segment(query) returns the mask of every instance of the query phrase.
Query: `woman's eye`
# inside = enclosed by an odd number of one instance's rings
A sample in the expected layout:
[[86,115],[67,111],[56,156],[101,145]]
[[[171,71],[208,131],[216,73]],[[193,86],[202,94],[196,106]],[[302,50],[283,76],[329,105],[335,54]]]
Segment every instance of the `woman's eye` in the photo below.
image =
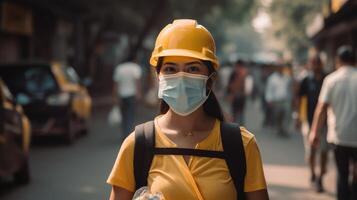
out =
[[188,73],[195,73],[200,72],[200,68],[197,66],[189,66],[187,70]]
[[171,66],[166,66],[163,68],[163,72],[166,74],[171,74],[176,73],[176,68]]

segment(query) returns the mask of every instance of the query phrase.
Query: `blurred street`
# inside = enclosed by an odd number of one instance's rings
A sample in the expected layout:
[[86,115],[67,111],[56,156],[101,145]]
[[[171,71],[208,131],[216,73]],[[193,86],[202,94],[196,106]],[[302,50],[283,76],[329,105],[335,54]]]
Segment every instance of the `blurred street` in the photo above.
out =
[[[60,200],[64,199],[73,200],[88,200],[107,199],[109,196],[110,186],[105,183],[112,166],[120,145],[121,140],[120,133],[113,128],[110,128],[107,123],[107,114],[110,108],[107,104],[111,98],[98,100],[94,99],[95,104],[92,118],[89,123],[90,130],[88,136],[85,136],[76,141],[74,145],[69,147],[60,143],[54,141],[49,144],[44,145],[39,142],[32,146],[30,157],[30,161],[32,177],[32,182],[28,186],[18,187],[7,186],[0,194],[1,199],[6,200],[22,200],[43,199]],[[310,187],[308,170],[304,161],[302,137],[298,132],[290,133],[290,138],[279,138],[272,130],[264,129],[260,126],[262,119],[260,108],[258,103],[248,102],[245,114],[248,122],[247,126],[249,130],[255,134],[263,157],[266,178],[268,183],[270,198],[274,200],[293,199],[325,200],[334,199],[335,187],[335,175],[333,162],[329,163],[328,173],[325,179],[326,192],[322,194],[315,193]],[[152,119],[155,114],[155,110],[149,109],[141,106],[138,110],[138,115],[137,123]]]
[[[97,0],[0,0],[0,200],[86,200],[109,199],[112,185],[128,188],[133,180],[125,175],[132,167],[125,151],[111,171],[122,142],[134,126],[153,119],[159,112],[167,114],[158,125],[178,147],[191,149],[169,149],[170,154],[186,155],[190,152],[201,152],[191,148],[200,143],[210,132],[207,128],[213,117],[242,125],[255,135],[263,162],[263,167],[255,145],[244,145],[246,152],[251,152],[247,164],[250,173],[244,184],[233,174],[235,186],[243,186],[251,191],[246,197],[266,199],[265,178],[271,200],[334,200],[357,199],[357,176],[353,169],[357,169],[357,21],[357,0],[318,0],[314,1],[258,0],[184,1],[174,0],[133,1]],[[184,171],[174,161],[163,162],[174,166],[156,167],[164,173],[149,179],[150,192],[163,193],[169,200],[184,199],[227,199],[220,194],[235,198],[231,185],[227,185],[226,172],[220,169],[223,160],[214,160],[205,168],[196,175],[194,166],[184,157],[189,166],[189,174],[173,176]],[[130,196],[129,192],[115,190],[111,198]],[[226,150],[240,142],[228,135],[226,140],[235,142],[224,146]],[[242,151],[234,150],[232,157],[242,158]],[[237,169],[232,163],[228,162],[228,169]],[[209,146],[218,140],[207,139]],[[243,137],[243,143],[247,144],[250,137]],[[172,147],[164,141],[164,148]],[[202,151],[211,155],[218,152]],[[156,157],[165,160],[173,157]],[[196,177],[183,180],[189,175]],[[124,183],[118,184],[121,176]],[[181,191],[177,186],[185,186]],[[240,200],[242,192],[237,192]]]

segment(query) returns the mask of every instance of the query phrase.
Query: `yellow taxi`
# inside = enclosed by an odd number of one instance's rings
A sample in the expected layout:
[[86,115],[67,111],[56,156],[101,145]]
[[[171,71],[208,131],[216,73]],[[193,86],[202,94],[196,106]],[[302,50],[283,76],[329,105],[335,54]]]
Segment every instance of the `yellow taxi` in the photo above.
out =
[[87,121],[90,117],[92,100],[86,88],[88,81],[81,81],[73,68],[54,63],[47,63],[37,62],[27,63],[20,63],[4,64],[0,65],[0,76],[8,86],[10,90],[15,96],[16,102],[23,106],[26,114],[30,119],[34,136],[53,135],[61,135],[69,145],[73,143],[78,133],[87,133]]
[[24,113],[22,107],[15,103],[12,95],[2,80],[0,78],[0,178],[6,177],[13,176],[16,183],[21,184],[27,184],[30,180],[30,175],[28,159],[29,149],[30,148],[31,132],[30,122]]

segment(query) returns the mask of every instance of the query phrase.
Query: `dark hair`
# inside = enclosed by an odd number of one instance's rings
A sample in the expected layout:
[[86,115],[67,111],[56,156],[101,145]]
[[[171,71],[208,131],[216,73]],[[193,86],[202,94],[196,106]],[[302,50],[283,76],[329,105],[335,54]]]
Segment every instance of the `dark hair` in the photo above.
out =
[[315,55],[315,56],[311,58],[311,62],[313,65],[321,67],[323,64],[321,59],[319,55]]
[[337,51],[337,57],[341,62],[350,64],[354,64],[355,60],[355,55],[353,51],[351,46],[347,45],[346,45],[339,47]]
[[245,61],[241,59],[238,59],[235,64],[236,65],[245,65]]
[[[204,112],[208,115],[215,118],[219,119],[221,121],[225,121],[223,113],[220,105],[213,91],[211,91],[207,99],[203,105]],[[160,99],[160,114],[165,114],[169,109],[169,105],[162,99]],[[217,73],[212,64],[210,61],[203,61],[202,59],[203,64],[207,67],[209,71],[209,75],[210,75],[216,72]],[[157,68],[157,73],[159,73],[162,65],[163,59],[159,57]],[[212,79],[208,79],[208,84],[211,85],[213,84]]]

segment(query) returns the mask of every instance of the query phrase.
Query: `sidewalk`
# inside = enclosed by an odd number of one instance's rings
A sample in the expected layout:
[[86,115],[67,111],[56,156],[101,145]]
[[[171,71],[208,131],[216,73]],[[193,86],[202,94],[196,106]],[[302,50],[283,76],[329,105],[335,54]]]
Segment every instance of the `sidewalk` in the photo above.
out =
[[301,134],[298,132],[291,129],[289,138],[278,138],[273,129],[261,128],[262,120],[262,116],[259,103],[248,102],[247,104],[245,116],[246,120],[245,126],[255,135],[260,148],[264,164],[264,169],[267,182],[270,199],[277,200],[296,200],[300,199],[319,200],[330,200],[335,199],[335,187],[336,177],[334,161],[332,153],[330,151],[329,160],[328,171],[324,179],[325,193],[318,194],[311,189],[309,179],[309,171],[304,161],[304,149]]

